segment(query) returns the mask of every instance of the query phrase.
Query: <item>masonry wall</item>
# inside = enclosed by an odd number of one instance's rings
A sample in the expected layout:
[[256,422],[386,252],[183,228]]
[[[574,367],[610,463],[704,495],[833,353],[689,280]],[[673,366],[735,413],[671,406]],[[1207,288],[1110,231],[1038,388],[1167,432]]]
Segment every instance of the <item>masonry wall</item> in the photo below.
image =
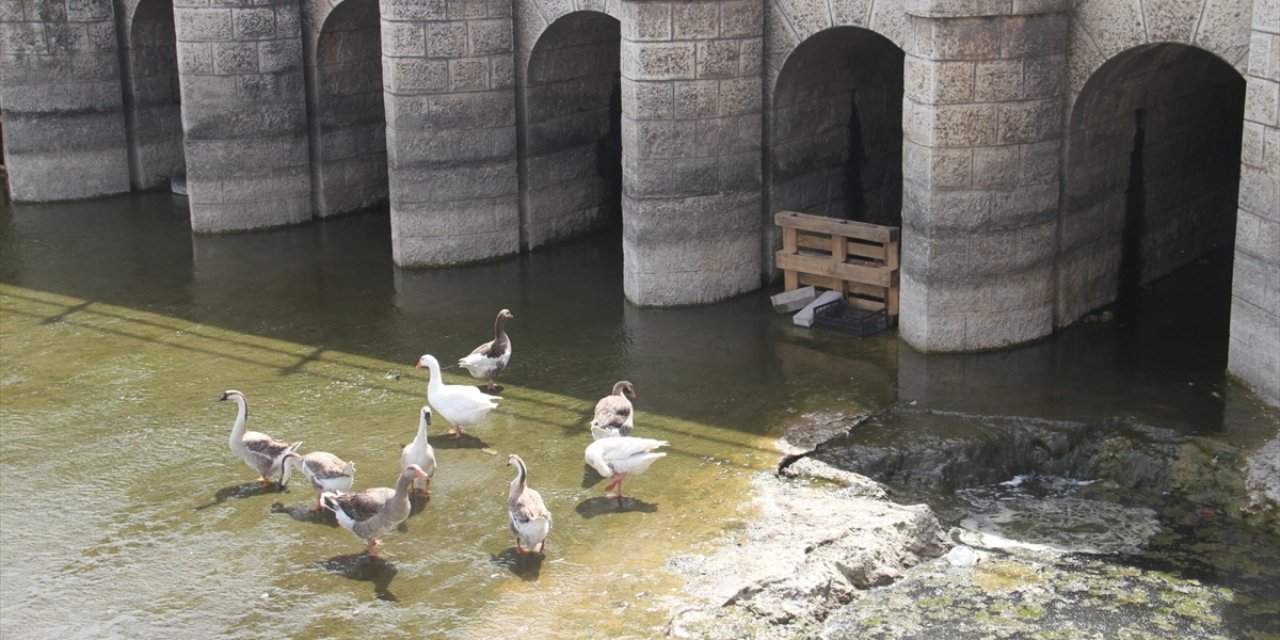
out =
[[628,299],[638,305],[682,305],[715,301],[758,288],[761,283],[761,82],[763,15],[761,3],[744,0],[707,0],[692,2],[623,2],[622,33],[623,242],[624,288]]
[[138,4],[131,23],[120,27],[124,51],[122,55],[127,126],[130,140],[131,185],[135,190],[169,185],[170,177],[185,174],[180,98],[180,92],[173,6],[169,0],[145,0]]
[[1257,0],[1253,3],[1253,21],[1246,76],[1246,89],[1239,203],[1235,250],[1229,352],[1229,370],[1242,379],[1271,403],[1280,405],[1280,3]]
[[313,135],[318,136],[311,159],[316,176],[314,212],[323,218],[363,209],[388,201],[386,134],[382,73],[381,25],[377,0],[344,0],[327,18],[317,37],[313,68],[308,70],[315,87]]
[[513,41],[511,3],[480,0],[382,0],[382,33],[393,257],[399,266],[437,266],[483,260],[516,253],[519,249]]
[[174,0],[175,12],[189,201],[192,229],[198,233],[225,232],[294,224],[310,220],[312,212],[299,4],[290,0],[268,0],[247,6],[235,0],[204,1]]
[[907,4],[911,14],[906,63],[906,99],[904,109],[904,187],[900,335],[912,345],[925,351],[958,351],[997,348],[1049,335],[1053,327],[1055,237],[1057,224],[1068,2],[1016,4],[1014,14],[986,15],[965,4],[921,1]]
[[558,19],[539,38],[530,55],[522,94],[524,118],[522,156],[524,160],[523,215],[523,243],[530,249],[621,223],[621,107],[619,65],[620,34],[618,21],[600,12],[574,12]]
[[111,0],[83,0],[75,2],[27,0],[6,0],[0,4],[0,105],[4,118],[4,152],[9,175],[10,196],[16,201],[45,201],[85,198],[129,190],[127,145],[116,32]]

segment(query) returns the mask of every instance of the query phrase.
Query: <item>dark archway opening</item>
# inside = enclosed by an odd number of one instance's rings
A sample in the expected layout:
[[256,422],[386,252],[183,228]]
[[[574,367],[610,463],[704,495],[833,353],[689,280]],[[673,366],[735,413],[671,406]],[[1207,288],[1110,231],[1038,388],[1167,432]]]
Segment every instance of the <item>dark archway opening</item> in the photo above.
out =
[[[1119,54],[1099,68],[1085,85],[1075,103],[1068,131],[1065,191],[1059,249],[1058,324],[1068,325],[1096,308],[1115,302],[1119,321],[1125,323],[1142,316],[1210,311],[1221,319],[1210,321],[1222,340],[1213,339],[1225,366],[1226,318],[1229,307],[1231,261],[1236,221],[1245,81],[1234,68],[1212,54],[1193,47],[1168,43],[1141,46]],[[1202,288],[1184,308],[1148,293],[1153,282],[1195,263],[1201,267],[1216,262],[1215,275],[1194,276]]]
[[854,27],[837,27],[820,32],[801,43],[786,61],[778,77],[772,100],[767,158],[770,212],[789,210],[886,225],[900,225],[902,194],[902,133],[903,51],[888,39],[872,31]]
[[622,159],[619,53],[621,41],[619,21],[605,14],[585,11],[567,14],[551,24],[538,40],[530,54],[523,100],[524,124],[522,135],[522,244],[527,250],[606,229],[621,227]]
[[388,199],[386,136],[383,88],[380,12],[377,0],[346,0],[337,6],[325,20],[318,39],[313,69],[307,74],[315,86],[316,102],[312,110],[313,162],[316,213],[323,218],[365,209],[385,203]]
[[181,103],[173,6],[168,0],[142,0],[135,11],[122,52],[126,125],[128,130],[131,185],[133,189],[146,189],[169,184],[170,178],[185,173]]

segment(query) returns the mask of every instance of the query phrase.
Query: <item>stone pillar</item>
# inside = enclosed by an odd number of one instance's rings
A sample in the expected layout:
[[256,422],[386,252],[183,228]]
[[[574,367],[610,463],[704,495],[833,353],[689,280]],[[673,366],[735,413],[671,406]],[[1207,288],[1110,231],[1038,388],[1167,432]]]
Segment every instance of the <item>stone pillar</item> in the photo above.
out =
[[1053,332],[1055,240],[1059,198],[1059,170],[1062,134],[1069,0],[1003,3],[991,11],[974,10],[985,3],[961,3],[948,0],[908,0],[909,26],[905,64],[903,225],[900,336],[923,351],[962,351],[1002,347],[1041,337]]
[[1253,22],[1247,69],[1238,219],[1236,228],[1228,369],[1273,404],[1280,404],[1280,3],[1255,0],[1253,4]]
[[638,305],[676,305],[714,302],[761,286],[761,172],[763,7],[759,0],[691,0],[680,2],[624,1],[622,13],[621,87],[622,91],[624,289],[629,300]]
[[223,232],[297,224],[311,219],[309,161],[299,4],[289,0],[260,0],[250,5],[237,0],[174,0],[191,226],[195,232]]
[[394,261],[401,266],[436,266],[478,261],[519,252],[513,40],[510,2],[480,0],[381,0],[384,93],[387,125],[387,154]]
[[12,198],[17,201],[45,201],[82,198],[129,191],[128,156],[112,0],[83,0],[75,2],[50,2],[39,0],[0,0],[0,107],[3,111],[4,149]]

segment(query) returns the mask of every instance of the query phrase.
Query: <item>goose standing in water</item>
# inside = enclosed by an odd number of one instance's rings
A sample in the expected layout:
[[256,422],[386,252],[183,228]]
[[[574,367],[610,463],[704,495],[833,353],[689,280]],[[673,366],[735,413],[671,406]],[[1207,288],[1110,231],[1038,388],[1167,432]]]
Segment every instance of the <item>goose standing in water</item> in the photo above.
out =
[[489,412],[496,407],[501,397],[488,395],[476,387],[466,385],[444,384],[437,358],[429,354],[424,354],[418,362],[417,368],[428,368],[430,372],[427,390],[427,397],[431,406],[454,426],[449,435],[456,437],[461,436],[465,428],[478,424]]
[[620,505],[623,499],[621,484],[627,476],[643,474],[657,459],[667,456],[665,452],[653,451],[670,443],[666,441],[626,436],[599,438],[587,446],[585,453],[585,461],[604,477],[614,479],[605,487],[606,497],[616,497],[609,492],[616,488],[616,496]]
[[495,378],[504,371],[510,360],[512,352],[511,342],[505,331],[505,321],[514,317],[508,309],[502,309],[497,315],[494,326],[494,338],[478,346],[469,354],[458,361],[458,365],[466,369],[472,377],[486,381],[485,390],[490,393],[496,393],[498,389],[495,383]]
[[[415,478],[413,485],[415,495],[430,496],[429,486],[436,469],[436,460],[433,448],[428,442],[426,428],[431,424],[432,414],[430,406],[423,406],[421,410],[417,433],[414,440],[403,448],[401,458],[401,468],[416,464],[426,473],[426,478],[419,479]],[[422,487],[418,488],[420,479]]]
[[289,443],[276,440],[262,433],[247,430],[246,426],[248,410],[245,396],[237,390],[226,390],[218,401],[234,400],[238,406],[237,416],[230,435],[229,444],[231,451],[239,456],[246,464],[259,473],[257,481],[264,488],[273,483],[270,479],[276,472],[280,471],[286,454],[293,453],[300,447],[301,442]]
[[425,477],[425,472],[416,465],[409,465],[403,469],[394,489],[383,487],[369,488],[357,493],[341,494],[326,492],[321,495],[321,501],[324,507],[334,512],[339,524],[360,538],[367,540],[367,551],[370,556],[377,556],[376,547],[382,544],[377,538],[387,530],[406,520],[410,513],[409,487],[415,479]]
[[634,386],[628,381],[618,381],[613,387],[611,394],[599,400],[595,407],[591,428],[593,439],[599,439],[605,437],[629,436],[634,427],[634,414],[632,405],[627,396],[633,398],[637,396]]
[[552,525],[552,518],[539,493],[527,486],[527,466],[517,454],[510,454],[507,466],[517,466],[517,476],[511,481],[508,503],[511,530],[516,538],[516,552],[522,555],[528,552],[542,553],[545,546],[545,540]]
[[316,503],[308,510],[314,512],[323,509],[320,497],[325,492],[338,493],[348,491],[353,484],[355,469],[354,462],[344,461],[332,453],[321,451],[315,451],[303,456],[291,451],[284,456],[283,469],[280,482],[282,488],[287,486],[293,469],[297,469],[305,477],[316,492]]

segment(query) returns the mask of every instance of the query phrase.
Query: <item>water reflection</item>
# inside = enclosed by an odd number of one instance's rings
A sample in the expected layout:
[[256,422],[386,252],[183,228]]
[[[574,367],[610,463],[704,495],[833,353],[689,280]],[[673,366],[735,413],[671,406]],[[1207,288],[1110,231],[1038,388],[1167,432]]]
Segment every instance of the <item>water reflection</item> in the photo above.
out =
[[490,561],[495,565],[503,568],[525,581],[536,582],[540,576],[543,564],[546,559],[545,553],[536,553],[532,552],[524,553],[517,552],[516,547],[512,546],[495,555],[491,556]]

